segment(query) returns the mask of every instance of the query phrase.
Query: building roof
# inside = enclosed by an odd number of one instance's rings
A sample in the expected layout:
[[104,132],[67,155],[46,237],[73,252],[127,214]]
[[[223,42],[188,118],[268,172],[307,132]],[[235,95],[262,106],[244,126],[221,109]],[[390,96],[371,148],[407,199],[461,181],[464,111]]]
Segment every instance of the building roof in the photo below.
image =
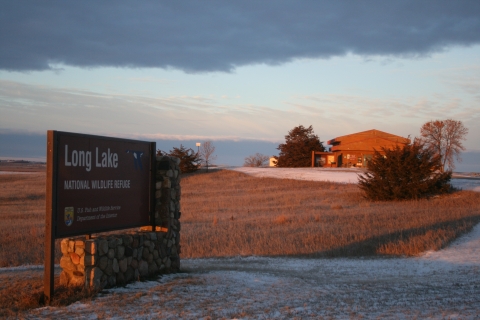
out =
[[399,144],[406,144],[410,142],[410,140],[406,138],[381,131],[374,129],[370,130],[338,137],[328,141],[327,144],[332,145],[331,151],[355,150],[358,151],[373,151],[373,149],[379,150],[383,147],[389,148]]
[[388,133],[376,129],[372,129],[366,131],[355,133],[334,138],[326,142],[329,145],[335,145],[361,141],[374,138],[379,138],[391,141],[405,144],[410,142],[410,140],[406,138]]

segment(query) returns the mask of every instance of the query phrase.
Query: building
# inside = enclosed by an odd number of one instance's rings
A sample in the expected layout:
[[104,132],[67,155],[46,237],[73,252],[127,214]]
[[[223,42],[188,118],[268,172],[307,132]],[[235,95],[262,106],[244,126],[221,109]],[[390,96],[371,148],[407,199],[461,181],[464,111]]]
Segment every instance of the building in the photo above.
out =
[[269,167],[275,167],[276,165],[276,161],[277,161],[275,157],[270,157],[269,160]]
[[409,143],[410,139],[373,129],[367,131],[341,136],[327,141],[327,144],[332,146],[329,152],[322,152],[312,151],[312,167],[317,167],[321,166],[326,167],[366,167],[367,163],[372,157],[375,150],[382,152],[382,148],[392,149],[397,146],[402,146]]

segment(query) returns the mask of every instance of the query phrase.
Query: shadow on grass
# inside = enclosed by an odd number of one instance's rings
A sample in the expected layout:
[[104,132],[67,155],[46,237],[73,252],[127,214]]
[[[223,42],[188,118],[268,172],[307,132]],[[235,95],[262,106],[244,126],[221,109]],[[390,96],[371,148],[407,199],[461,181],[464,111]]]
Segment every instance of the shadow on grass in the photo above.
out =
[[370,238],[366,240],[353,243],[333,249],[310,254],[294,255],[300,257],[309,257],[313,258],[324,257],[332,258],[339,257],[364,257],[368,256],[387,257],[414,256],[429,250],[439,250],[445,247],[462,235],[471,231],[476,224],[480,223],[480,216],[471,216],[460,219],[438,223],[423,227],[404,230]]

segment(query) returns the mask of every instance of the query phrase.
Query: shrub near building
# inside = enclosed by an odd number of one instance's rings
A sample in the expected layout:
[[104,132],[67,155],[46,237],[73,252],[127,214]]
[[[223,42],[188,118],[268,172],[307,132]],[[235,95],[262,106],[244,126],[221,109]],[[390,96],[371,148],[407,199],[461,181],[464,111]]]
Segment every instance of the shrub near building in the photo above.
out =
[[367,173],[359,176],[359,188],[364,191],[366,198],[376,201],[391,200],[403,200],[424,198],[439,194],[446,193],[451,189],[450,181],[451,177],[451,172],[441,172],[441,164],[440,157],[435,155],[417,141],[412,144],[408,144],[402,147],[397,147],[393,149],[382,148],[383,154],[377,151],[373,155],[372,160],[368,162],[367,169]]
[[313,129],[311,125],[307,128],[301,125],[289,131],[288,135],[285,136],[285,143],[278,146],[277,148],[280,152],[278,157],[276,157],[276,167],[311,167],[311,157],[312,151],[324,151],[324,147],[318,136],[314,134]]

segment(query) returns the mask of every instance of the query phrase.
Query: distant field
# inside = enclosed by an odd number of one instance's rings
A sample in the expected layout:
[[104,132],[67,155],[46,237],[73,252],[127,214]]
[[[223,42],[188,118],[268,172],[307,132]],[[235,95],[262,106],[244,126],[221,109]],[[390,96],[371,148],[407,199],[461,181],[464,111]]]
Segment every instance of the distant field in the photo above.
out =
[[[188,175],[182,178],[181,258],[189,258],[252,255],[283,256],[289,255],[322,256],[416,255],[427,250],[436,250],[443,247],[480,221],[480,193],[464,191],[428,200],[401,202],[369,202],[363,199],[356,185],[253,177],[237,172],[225,170],[216,172]],[[45,190],[45,173],[0,175],[0,267],[43,263]]]
[[46,166],[47,165],[38,163],[12,162],[0,161],[0,172],[6,172],[4,171],[11,172],[45,172],[46,168]]

